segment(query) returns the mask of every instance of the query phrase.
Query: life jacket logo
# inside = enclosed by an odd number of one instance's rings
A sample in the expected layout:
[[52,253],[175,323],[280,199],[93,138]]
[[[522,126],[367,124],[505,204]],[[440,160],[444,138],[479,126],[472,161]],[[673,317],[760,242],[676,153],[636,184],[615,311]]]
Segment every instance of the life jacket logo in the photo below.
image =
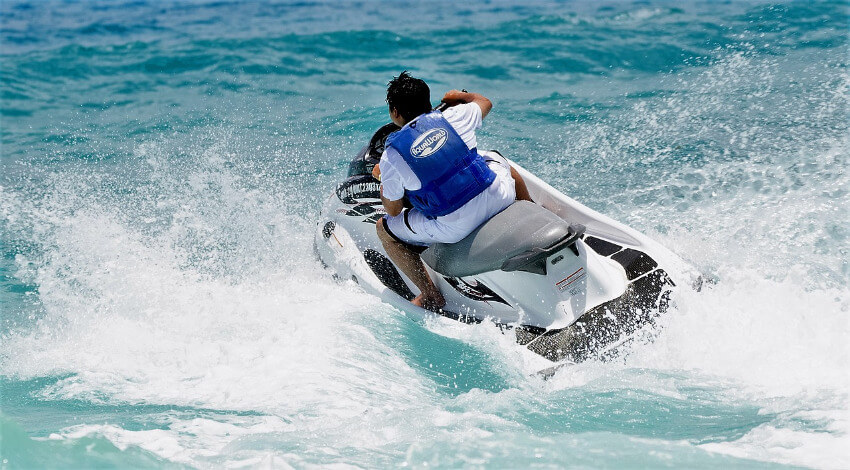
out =
[[424,158],[429,156],[436,152],[446,143],[448,136],[447,130],[442,128],[435,128],[426,132],[417,138],[410,147],[410,152],[413,157],[418,158]]

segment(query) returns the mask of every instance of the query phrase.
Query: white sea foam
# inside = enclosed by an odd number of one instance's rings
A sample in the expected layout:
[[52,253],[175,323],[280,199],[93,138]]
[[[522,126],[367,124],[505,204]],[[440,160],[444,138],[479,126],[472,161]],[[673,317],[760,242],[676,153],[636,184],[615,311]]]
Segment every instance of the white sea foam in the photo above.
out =
[[[373,449],[391,464],[407,451],[409,461],[419,459],[415,443],[422,434],[448,444],[456,433],[488,440],[495,433],[523,433],[521,425],[503,416],[520,403],[537,404],[543,410],[565,390],[599,391],[642,390],[675,400],[686,398],[680,379],[666,377],[666,373],[687,374],[687,384],[715,388],[732,402],[751,403],[778,417],[731,442],[700,444],[705,450],[746,458],[827,468],[841,468],[847,427],[848,301],[846,289],[807,281],[808,266],[789,266],[784,277],[749,268],[752,258],[723,252],[715,238],[696,238],[685,228],[653,235],[713,271],[718,281],[701,292],[680,291],[652,343],[632,346],[624,362],[585,364],[563,371],[547,384],[529,375],[547,365],[493,325],[466,325],[438,318],[424,324],[430,331],[462,341],[488,356],[493,369],[511,388],[495,393],[472,390],[453,399],[433,393],[434,385],[382,336],[410,320],[349,284],[335,283],[309,255],[312,224],[295,215],[293,226],[281,225],[275,194],[241,190],[239,178],[221,167],[225,160],[216,150],[203,152],[203,165],[180,186],[165,173],[173,171],[153,147],[143,148],[163,186],[173,185],[167,201],[153,204],[170,215],[153,212],[152,219],[168,221],[158,226],[141,224],[111,198],[81,199],[89,182],[58,182],[42,204],[29,204],[16,197],[4,198],[4,210],[42,245],[43,254],[19,255],[20,276],[37,284],[44,314],[36,328],[7,335],[2,344],[2,373],[21,377],[68,376],[41,390],[42,397],[112,403],[159,404],[203,409],[249,411],[257,416],[159,414],[160,430],[135,431],[108,424],[74,426],[53,434],[54,439],[74,439],[91,434],[102,435],[122,448],[138,446],[170,460],[193,465],[309,465],[319,462],[375,463],[375,456],[357,460],[364,449]],[[735,231],[723,204],[712,206],[719,231]],[[214,245],[198,252],[198,239],[219,237],[232,233],[235,244]],[[281,442],[313,442],[306,453],[279,446]],[[753,257],[767,254],[778,245],[755,247]],[[334,449],[320,444],[316,439],[336,442]],[[758,207],[739,210],[754,217]],[[800,203],[795,210],[804,212],[811,205]],[[26,222],[13,218],[26,213]]]
[[[678,163],[673,172],[662,171],[663,177],[602,199],[613,211],[623,211],[623,218],[682,255],[714,281],[698,293],[683,288],[675,297],[672,309],[659,321],[652,343],[632,345],[626,360],[601,366],[616,376],[632,368],[693,375],[704,385],[713,384],[733,402],[752,403],[776,418],[734,441],[701,445],[706,449],[740,457],[824,468],[850,467],[850,426],[846,410],[850,409],[850,303],[848,249],[850,139],[846,121],[848,75],[835,63],[808,64],[796,54],[781,59],[759,57],[746,50],[731,53],[713,66],[676,76],[674,89],[688,91],[638,101],[622,119],[579,126],[574,139],[569,140],[568,156],[591,154],[607,172],[634,166],[635,158],[648,167],[647,180],[672,156]],[[592,383],[601,377],[598,371],[591,372],[589,383],[584,369],[577,380],[572,371],[559,373],[553,381],[558,386]],[[634,387],[657,391],[677,389],[676,384],[660,384],[654,379]],[[691,156],[678,146],[701,145]],[[788,88],[803,85],[807,92],[799,94]],[[710,165],[696,157],[713,155]],[[592,176],[604,180],[611,177],[609,173]]]
[[[4,199],[10,213],[27,215],[26,220],[13,221],[17,233],[26,233],[39,243],[42,251],[19,256],[20,276],[37,283],[43,314],[35,327],[11,332],[2,340],[2,374],[22,378],[68,375],[39,392],[44,399],[80,399],[96,403],[161,404],[202,409],[243,410],[270,415],[275,426],[258,427],[253,417],[233,419],[240,432],[219,429],[215,423],[229,418],[220,416],[214,420],[163,416],[168,431],[128,431],[114,425],[72,427],[56,435],[71,438],[95,432],[123,445],[137,445],[174,461],[195,464],[245,434],[288,431],[284,423],[297,422],[300,432],[349,433],[339,423],[385,419],[429,402],[428,389],[412,369],[365,326],[372,316],[404,318],[350,284],[338,284],[312,258],[312,223],[296,217],[292,225],[278,223],[285,211],[263,211],[264,200],[279,201],[272,193],[240,191],[235,177],[222,167],[216,176],[203,167],[199,173],[183,175],[190,186],[205,178],[216,184],[199,194],[178,186],[164,191],[171,214],[154,214],[168,221],[165,226],[137,228],[139,206],[127,208],[124,200],[101,197],[86,201],[78,197],[88,183],[59,177],[44,203],[28,204],[17,198]],[[236,246],[214,246],[202,253],[185,248],[208,235],[213,239],[223,232],[234,233]],[[256,243],[257,227],[273,224],[278,228],[260,234],[267,258],[246,256],[242,245]],[[348,440],[367,446],[370,436],[361,433]],[[245,217],[233,208],[244,208],[252,217]]]
[[[593,155],[601,176],[581,183],[602,189],[611,172],[635,173],[635,157],[656,169],[685,157],[704,156],[659,179],[627,187],[587,202],[608,205],[616,214],[684,256],[717,281],[699,293],[681,290],[650,343],[633,344],[619,361],[586,363],[560,372],[548,383],[529,375],[547,365],[493,325],[466,325],[438,319],[413,326],[468,344],[505,383],[504,390],[445,393],[393,341],[404,342],[409,320],[348,283],[335,283],[311,257],[312,211],[301,194],[314,175],[298,173],[298,158],[280,158],[274,168],[254,167],[234,134],[204,136],[196,142],[152,142],[139,146],[126,174],[87,174],[88,168],[53,174],[29,195],[3,191],[2,207],[9,230],[38,246],[18,255],[19,277],[38,286],[38,323],[8,333],[0,346],[0,372],[20,378],[60,377],[39,392],[43,398],[81,400],[96,403],[184,407],[190,411],[153,413],[156,429],[134,430],[114,424],[70,426],[53,434],[53,439],[72,439],[100,433],[121,447],[138,446],[173,461],[200,466],[307,466],[317,464],[392,466],[400,462],[475,465],[533,452],[548,456],[567,441],[570,451],[594,444],[593,453],[629,445],[633,456],[647,454],[643,441],[604,433],[557,436],[535,432],[534,416],[565,412],[565,392],[627,396],[637,391],[672,400],[689,400],[689,388],[707,389],[732,405],[754,406],[766,421],[730,442],[647,441],[658,455],[697,449],[752,459],[826,468],[848,467],[848,371],[850,367],[846,247],[848,137],[818,126],[846,110],[847,78],[831,66],[806,71],[810,93],[776,92],[799,70],[773,58],[755,60],[748,52],[731,52],[722,61],[666,83],[681,92],[637,103],[621,120],[577,126],[577,139],[568,139],[570,155]],[[773,105],[790,134],[779,140],[764,113]],[[690,156],[675,146],[697,141],[705,143]],[[805,105],[817,110],[814,116],[787,117]],[[772,96],[788,97],[789,103],[774,103]],[[743,97],[743,104],[729,102],[727,96]],[[630,20],[648,19],[641,9]]]

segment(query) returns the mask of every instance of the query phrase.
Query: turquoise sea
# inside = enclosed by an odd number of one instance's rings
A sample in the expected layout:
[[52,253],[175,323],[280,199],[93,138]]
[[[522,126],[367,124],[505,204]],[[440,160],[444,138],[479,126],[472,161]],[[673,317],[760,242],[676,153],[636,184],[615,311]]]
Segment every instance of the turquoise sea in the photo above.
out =
[[[0,279],[0,468],[819,468],[850,469],[850,91],[848,2],[500,1],[487,2],[44,0],[1,0],[0,5],[0,229],[2,233]],[[374,130],[387,121],[385,83],[405,69],[430,82],[434,102],[452,87],[481,92],[496,104],[479,135],[480,147],[500,150],[566,194],[653,237],[712,280],[700,293],[682,288],[657,326],[615,360],[564,369],[547,382],[536,377],[527,353],[494,325],[464,325],[445,320],[415,321],[349,283],[339,282],[313,256],[312,237],[321,204]]]

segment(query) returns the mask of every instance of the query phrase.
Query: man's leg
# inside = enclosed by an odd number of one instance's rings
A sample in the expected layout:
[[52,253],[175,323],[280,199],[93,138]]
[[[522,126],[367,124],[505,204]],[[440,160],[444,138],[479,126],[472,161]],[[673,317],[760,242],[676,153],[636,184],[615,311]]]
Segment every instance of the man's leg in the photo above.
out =
[[381,218],[376,225],[377,233],[389,257],[416,286],[422,294],[412,300],[412,304],[435,311],[445,306],[445,299],[428,275],[423,262],[418,253],[414,252],[405,244],[396,239],[387,232],[385,219]]
[[499,166],[509,170],[511,178],[514,180],[515,200],[522,200],[532,202],[534,202],[531,197],[526,184],[524,180],[517,170],[500,154],[496,151],[496,155],[492,154],[487,154],[485,160],[487,163],[493,170],[498,172]]
[[534,202],[531,197],[524,180],[514,167],[511,164],[510,169],[511,175],[515,182],[516,200],[523,200],[531,202]]

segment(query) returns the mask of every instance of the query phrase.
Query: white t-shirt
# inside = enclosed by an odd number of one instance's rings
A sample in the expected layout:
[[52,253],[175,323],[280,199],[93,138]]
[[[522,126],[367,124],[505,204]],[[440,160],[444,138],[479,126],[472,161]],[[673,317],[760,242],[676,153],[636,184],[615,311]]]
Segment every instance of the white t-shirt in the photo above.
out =
[[[384,197],[393,201],[403,199],[405,189],[413,191],[421,189],[421,183],[400,154],[391,147],[387,147],[382,155],[380,162],[381,179]],[[442,112],[443,116],[451,125],[470,149],[478,147],[475,130],[482,126],[482,111],[477,103],[466,103],[451,107]]]
[[[454,243],[462,239],[484,222],[514,202],[515,198],[515,185],[510,173],[510,165],[502,158],[493,158],[488,160],[488,165],[497,177],[490,186],[454,212],[434,219],[429,219],[417,210],[407,210],[394,217],[388,217],[388,226],[396,236],[409,243],[428,245],[435,242]],[[403,198],[405,189],[414,190],[421,188],[421,183],[400,154],[389,146],[382,156],[380,163],[384,197],[390,200],[398,200]],[[470,149],[478,147],[475,132],[482,124],[482,110],[476,103],[468,103],[448,108],[442,115],[454,128]]]

